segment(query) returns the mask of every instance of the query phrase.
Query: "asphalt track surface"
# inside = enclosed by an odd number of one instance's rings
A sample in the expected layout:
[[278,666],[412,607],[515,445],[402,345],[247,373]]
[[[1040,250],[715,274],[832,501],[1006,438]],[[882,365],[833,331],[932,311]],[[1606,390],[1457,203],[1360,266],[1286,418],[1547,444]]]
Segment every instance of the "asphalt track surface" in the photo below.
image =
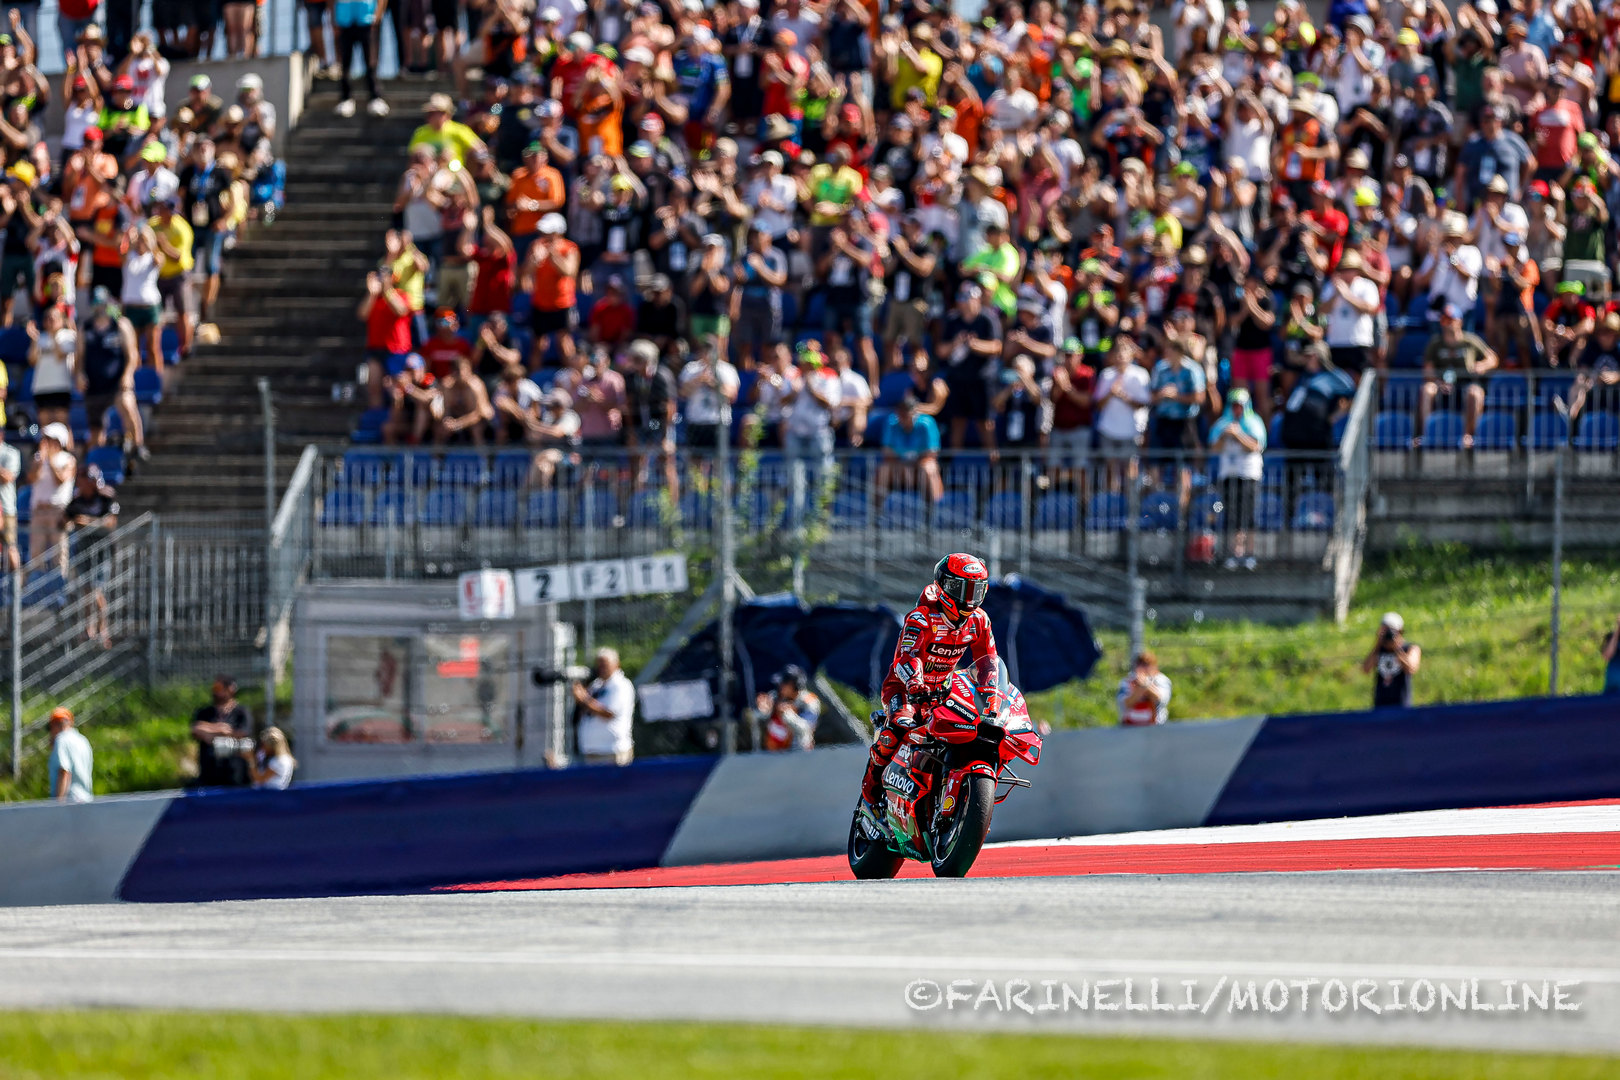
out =
[[[0,1007],[129,1007],[298,1011],[399,1011],[631,1019],[674,1019],[1097,1032],[1620,1052],[1620,874],[1607,872],[1365,873],[1148,875],[472,893],[368,898],[13,909],[0,912]],[[1484,1005],[1505,1003],[1504,978],[1539,992],[1543,980],[1569,980],[1563,1001],[1580,1011],[1439,1009],[1372,1012],[1353,1000],[1390,1005],[1389,979],[1403,980],[1400,1001],[1421,978]],[[1263,997],[1318,978],[1305,1012],[1294,988],[1287,1008],[1268,1013]],[[1342,980],[1352,1003],[1328,1013],[1319,995],[1332,979]],[[1251,1007],[1242,994],[1251,979],[1261,1000]],[[947,990],[974,1000],[941,1001]]]

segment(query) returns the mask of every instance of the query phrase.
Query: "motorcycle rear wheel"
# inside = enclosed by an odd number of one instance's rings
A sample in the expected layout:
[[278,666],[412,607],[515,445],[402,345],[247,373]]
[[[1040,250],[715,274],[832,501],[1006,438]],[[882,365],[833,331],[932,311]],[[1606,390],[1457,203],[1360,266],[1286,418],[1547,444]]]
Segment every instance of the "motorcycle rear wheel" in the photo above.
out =
[[869,838],[860,825],[861,814],[858,808],[852,819],[851,829],[847,847],[849,865],[856,879],[861,880],[889,879],[895,877],[903,862],[903,857],[894,852],[880,841]]
[[994,804],[995,782],[992,778],[976,774],[968,777],[962,788],[960,809],[947,821],[945,831],[935,838],[932,866],[936,877],[965,877],[977,858],[989,831]]

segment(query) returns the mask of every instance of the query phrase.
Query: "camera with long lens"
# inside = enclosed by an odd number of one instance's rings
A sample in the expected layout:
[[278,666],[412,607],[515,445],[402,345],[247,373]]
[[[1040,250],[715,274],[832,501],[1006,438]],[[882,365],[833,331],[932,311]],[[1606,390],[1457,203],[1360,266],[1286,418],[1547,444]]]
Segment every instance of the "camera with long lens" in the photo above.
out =
[[558,667],[542,666],[532,668],[531,679],[534,685],[541,688],[549,688],[563,683],[578,682],[589,682],[593,677],[593,673],[590,669],[580,665],[569,665]]

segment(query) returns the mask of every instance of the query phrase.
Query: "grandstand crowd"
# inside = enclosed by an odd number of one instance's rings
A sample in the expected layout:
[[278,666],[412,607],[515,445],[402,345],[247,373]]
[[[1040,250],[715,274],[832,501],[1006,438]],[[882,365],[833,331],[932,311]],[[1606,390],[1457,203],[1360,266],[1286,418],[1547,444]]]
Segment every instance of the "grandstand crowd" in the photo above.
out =
[[[793,457],[824,460],[834,447],[883,446],[897,469],[946,449],[1043,451],[1048,468],[1150,452],[1219,456],[1221,476],[1258,481],[1265,450],[1327,451],[1364,372],[1388,373],[1378,446],[1511,449],[1530,437],[1614,447],[1620,308],[1610,299],[1620,78],[1616,23],[1583,0],[1526,3],[1336,0],[1319,26],[1299,1],[1177,0],[1166,13],[1126,0],[1094,4],[992,2],[970,17],[964,5],[788,0],[540,5],[501,2],[469,13],[476,33],[449,67],[458,94],[434,96],[411,142],[384,265],[367,280],[369,403],[358,441],[535,446],[540,480],[572,449],[710,447],[717,438],[756,439]],[[1493,373],[1555,372],[1543,389]],[[917,483],[939,499],[938,468],[921,468]],[[722,402],[736,403],[734,429],[719,431]]]
[[[0,43],[0,315],[5,431],[13,454],[0,455],[0,509],[5,515],[7,565],[51,553],[66,559],[68,530],[115,519],[114,491],[129,467],[148,456],[143,430],[151,405],[161,398],[167,369],[190,351],[197,338],[217,339],[211,320],[225,255],[245,221],[272,218],[281,201],[282,168],[272,153],[278,118],[258,75],[249,73],[218,94],[207,74],[193,76],[180,102],[166,100],[170,63],[151,34],[60,14],[65,72],[54,79],[43,75],[29,25],[37,12],[8,8]],[[17,543],[19,525],[29,525],[27,545]]]

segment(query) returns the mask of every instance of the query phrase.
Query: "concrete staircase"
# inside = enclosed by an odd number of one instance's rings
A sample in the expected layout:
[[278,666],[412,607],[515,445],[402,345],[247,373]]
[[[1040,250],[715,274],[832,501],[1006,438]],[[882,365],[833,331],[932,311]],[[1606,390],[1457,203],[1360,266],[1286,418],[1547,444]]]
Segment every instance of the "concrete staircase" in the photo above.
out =
[[331,111],[338,100],[332,84],[318,83],[298,128],[289,137],[287,153],[287,206],[272,226],[250,226],[227,258],[225,278],[214,318],[222,335],[218,345],[200,346],[174,373],[148,440],[153,456],[119,492],[127,515],[147,510],[255,522],[263,521],[263,424],[256,379],[269,378],[277,412],[279,485],[286,485],[303,443],[345,439],[363,402],[333,402],[332,385],[353,380],[364,350],[364,328],[355,315],[365,276],[381,256],[395,186],[405,164],[405,148],[433,83],[414,81],[390,83],[384,91],[394,109],[390,117],[340,119]]

